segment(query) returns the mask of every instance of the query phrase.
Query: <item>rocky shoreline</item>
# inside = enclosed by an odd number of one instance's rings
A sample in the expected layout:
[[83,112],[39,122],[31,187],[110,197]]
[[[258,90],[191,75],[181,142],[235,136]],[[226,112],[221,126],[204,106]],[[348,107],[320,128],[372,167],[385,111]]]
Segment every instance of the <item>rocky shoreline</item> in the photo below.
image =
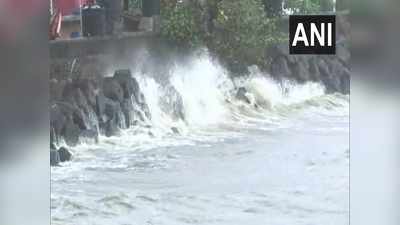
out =
[[[72,157],[66,146],[73,147],[81,143],[96,143],[100,135],[108,137],[119,135],[121,130],[136,126],[150,126],[151,114],[144,95],[136,78],[132,76],[130,70],[116,70],[112,76],[105,76],[113,61],[108,57],[89,57],[71,59],[53,59],[50,74],[50,137],[51,165],[55,166],[64,161],[69,161]],[[326,88],[327,93],[339,92],[348,95],[350,91],[350,70],[349,66],[350,54],[345,45],[339,44],[337,48],[337,54],[332,56],[323,55],[319,56],[289,55],[287,45],[278,45],[269,50],[271,57],[270,75],[278,81],[285,79],[294,80],[299,83],[310,81],[321,82]],[[164,110],[178,119],[185,120],[183,100],[180,95],[171,84],[164,82],[163,87],[168,95],[165,99]],[[145,69],[157,74],[168,69],[166,64],[150,62]],[[243,87],[237,87],[236,98],[249,104],[251,100],[247,98],[247,90]],[[180,133],[177,128],[171,126],[171,133]],[[168,61],[162,58],[157,62]],[[167,76],[165,73],[159,76]]]
[[343,42],[336,45],[336,55],[290,55],[288,49],[288,45],[279,45],[274,47],[269,51],[272,56],[272,61],[270,71],[271,76],[278,80],[285,79],[295,80],[300,83],[303,83],[309,81],[319,82],[325,85],[327,93],[339,92],[345,94],[350,94],[350,76],[351,72],[350,67],[350,52]]
[[[69,146],[75,146],[82,142],[98,142],[98,135],[111,136],[118,135],[121,129],[126,129],[138,123],[142,123],[151,118],[147,104],[136,80],[131,74],[129,70],[120,70],[115,72],[114,77],[104,77],[80,78],[61,80],[52,79],[50,82],[50,89],[52,98],[50,104],[50,147],[52,151],[66,151],[62,148],[57,150],[57,146],[63,142]],[[53,162],[52,165],[57,165],[56,155]]]

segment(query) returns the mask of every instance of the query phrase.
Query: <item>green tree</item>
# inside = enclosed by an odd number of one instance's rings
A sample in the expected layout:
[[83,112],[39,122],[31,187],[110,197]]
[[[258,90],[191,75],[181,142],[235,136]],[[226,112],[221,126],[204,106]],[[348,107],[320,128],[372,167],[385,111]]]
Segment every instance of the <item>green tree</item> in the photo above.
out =
[[276,19],[267,16],[264,10],[264,6],[261,0],[221,0],[218,5],[218,14],[216,21],[217,32],[213,33],[211,48],[215,50],[232,69],[241,71],[246,69],[241,67],[255,64],[261,67],[266,67],[268,63],[266,57],[266,49],[273,43],[279,41],[280,36],[276,28]]
[[332,11],[334,5],[333,0],[285,0],[284,4],[284,8],[289,10],[293,13],[300,14],[315,14],[321,12],[328,11]]
[[161,35],[170,40],[182,43],[187,43],[191,45],[197,45],[201,41],[200,32],[200,26],[198,17],[198,13],[191,4],[185,4],[181,1],[175,0],[161,0]]

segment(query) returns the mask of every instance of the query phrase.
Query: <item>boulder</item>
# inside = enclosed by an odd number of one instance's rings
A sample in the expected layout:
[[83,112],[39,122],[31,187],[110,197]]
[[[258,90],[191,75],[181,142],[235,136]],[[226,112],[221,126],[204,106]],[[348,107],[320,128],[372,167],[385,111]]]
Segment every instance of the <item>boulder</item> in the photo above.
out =
[[82,130],[80,134],[80,142],[89,142],[93,140],[94,140],[95,143],[98,143],[99,139],[99,135],[97,130],[91,129],[89,130]]
[[289,77],[290,77],[292,73],[290,69],[289,68],[286,58],[282,56],[275,59],[272,64],[271,71],[271,75],[278,78]]
[[61,108],[58,104],[52,104],[50,107],[50,119],[51,135],[50,137],[54,140],[58,140],[61,135],[62,130],[65,125],[66,119],[66,117],[63,112]]
[[98,112],[101,114],[99,114],[102,119],[99,124],[101,129],[105,132],[104,133],[107,137],[119,134],[119,130],[121,121],[119,114],[122,113],[121,110],[120,104],[106,97],[102,98],[101,99],[101,103],[103,106],[102,111]]
[[55,131],[54,126],[53,128],[50,124],[50,145],[53,146],[54,146],[54,143],[58,143],[58,138],[56,134],[55,135]]
[[251,102],[249,98],[247,96],[248,90],[247,92],[246,88],[242,87],[239,87],[237,91],[236,96],[237,99],[242,101],[248,104],[251,104]]
[[132,77],[130,70],[117,70],[114,74],[114,79],[119,83],[123,90],[123,95],[125,99],[130,99],[132,95],[134,95],[137,102],[138,100],[140,90],[139,89],[139,85],[135,78]]
[[60,158],[59,153],[57,150],[53,149],[51,149],[50,152],[50,165],[53,166],[58,166],[60,162]]
[[307,59],[303,58],[300,59],[300,60],[291,67],[291,73],[298,81],[303,82],[310,80],[310,72],[308,68],[308,63]]
[[350,56],[350,52],[346,42],[339,42],[336,47],[336,55],[320,55],[316,56],[304,55],[290,55],[286,44],[279,44],[269,49],[268,55],[271,56],[271,62],[269,70],[272,77],[278,80],[291,79],[300,82],[313,81],[323,83],[327,92],[330,93],[335,92],[348,93],[350,88],[350,74],[349,70]]
[[79,136],[80,129],[86,129],[85,115],[82,110],[71,104],[66,102],[58,102],[50,106],[50,125],[53,131],[55,139],[57,140],[61,137],[68,141],[67,144],[76,145],[77,141],[77,137]]
[[113,78],[109,77],[103,79],[103,92],[106,97],[111,99],[115,101],[122,102],[124,98],[124,93],[122,88],[117,80]]
[[123,114],[124,114],[125,122],[126,124],[124,125],[128,128],[130,127],[133,122],[135,118],[134,108],[130,99],[125,99],[121,105],[121,109]]
[[72,155],[70,151],[64,147],[61,147],[58,151],[59,158],[60,162],[63,162],[70,161],[72,157]]
[[317,58],[315,57],[311,57],[309,60],[309,75],[311,80],[314,81],[319,81],[320,79],[320,72],[318,67]]
[[336,55],[339,60],[347,66],[348,66],[349,62],[350,62],[351,54],[348,48],[347,48],[342,44],[338,44],[336,47]]
[[51,79],[49,85],[50,100],[51,102],[58,101],[62,100],[63,96],[64,87],[65,87],[67,82],[64,80]]
[[88,78],[79,78],[73,81],[82,92],[86,98],[87,102],[90,106],[95,107],[96,103],[96,97],[100,90],[99,85],[99,81],[94,79]]
[[143,94],[144,93],[140,93],[140,95],[138,96],[140,96],[138,104],[143,112],[144,112],[145,116],[149,119],[151,119],[150,109],[149,108],[145,100],[145,98]]
[[340,83],[341,87],[339,88],[341,88],[341,92],[345,94],[350,94],[350,71],[346,69],[344,72],[344,73],[341,77]]
[[63,129],[62,134],[63,138],[67,145],[71,146],[75,146],[78,144],[79,140],[80,130],[79,126],[75,124],[71,118],[69,118],[66,123]]
[[273,56],[271,57],[276,58],[280,56],[285,56],[289,55],[289,48],[287,44],[285,44],[281,43],[283,44],[278,44],[274,46],[269,48],[267,54],[268,55]]
[[179,129],[176,127],[171,127],[171,131],[175,134],[180,134]]
[[106,137],[108,137],[115,136],[120,134],[120,130],[118,124],[117,118],[113,118],[113,119],[107,121],[104,126],[104,133]]

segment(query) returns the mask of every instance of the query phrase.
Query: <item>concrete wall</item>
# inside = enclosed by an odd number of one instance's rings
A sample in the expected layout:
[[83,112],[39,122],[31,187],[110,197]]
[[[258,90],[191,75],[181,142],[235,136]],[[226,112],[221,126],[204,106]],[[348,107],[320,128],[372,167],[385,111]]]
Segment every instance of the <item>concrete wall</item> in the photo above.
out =
[[150,46],[158,41],[158,36],[153,32],[150,31],[146,32],[141,32],[125,33],[118,36],[111,37],[109,36],[100,37],[84,38],[79,38],[67,40],[57,40],[49,42],[50,56],[51,59],[74,58],[92,56],[103,54],[119,55],[123,55],[129,51],[133,51],[138,48],[142,48],[145,46]]

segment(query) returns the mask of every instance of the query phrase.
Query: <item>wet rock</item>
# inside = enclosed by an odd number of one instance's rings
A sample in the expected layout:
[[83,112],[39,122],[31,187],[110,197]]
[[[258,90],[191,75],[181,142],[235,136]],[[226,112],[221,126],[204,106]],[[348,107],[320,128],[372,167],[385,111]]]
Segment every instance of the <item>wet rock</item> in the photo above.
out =
[[171,127],[171,131],[175,134],[180,134],[179,129],[176,127]]
[[59,158],[60,162],[63,162],[70,161],[72,157],[72,155],[70,151],[64,147],[61,147],[58,151]]
[[123,95],[125,99],[130,99],[133,95],[137,103],[138,101],[139,103],[139,96],[140,94],[139,85],[135,78],[133,78],[131,73],[130,70],[117,70],[114,74],[114,79],[119,83],[123,90]]
[[116,136],[120,134],[120,130],[118,124],[117,118],[112,118],[114,119],[109,120],[106,122],[104,128],[106,138],[107,137]]
[[145,116],[149,119],[151,119],[151,115],[150,110],[145,100],[143,93],[140,93],[140,102],[138,104],[143,112],[144,112]]
[[340,85],[341,83],[341,89],[342,93],[347,94],[351,93],[350,92],[350,71],[346,69],[344,72],[344,73],[341,78]]
[[50,126],[54,135],[56,140],[62,138],[66,141],[68,145],[76,145],[78,141],[78,137],[79,135],[80,129],[85,129],[86,127],[85,121],[84,114],[80,109],[73,105],[69,103],[65,102],[59,102],[52,105],[50,111]]
[[291,71],[289,68],[287,61],[285,57],[279,57],[273,61],[272,65],[271,72],[274,77],[290,77],[291,75]]
[[51,131],[56,140],[61,134],[61,132],[64,126],[66,121],[66,117],[63,112],[59,105],[60,104],[52,104],[50,107],[50,123]]
[[310,79],[313,81],[319,81],[320,79],[320,73],[317,62],[316,57],[312,57],[311,59],[310,57],[309,64],[309,71]]
[[108,77],[103,79],[103,92],[106,97],[111,99],[115,101],[122,102],[124,97],[123,89],[122,88],[118,82],[114,78]]
[[55,142],[56,144],[59,143],[59,140],[56,134],[55,133],[54,129],[51,125],[50,128],[50,147],[51,149],[55,149]]
[[119,103],[107,98],[105,98],[104,101],[104,110],[103,112],[107,119],[106,119],[107,121],[116,118],[117,115],[119,110],[120,110],[120,105]]
[[67,82],[64,80],[51,79],[50,82],[49,86],[50,100],[51,102],[58,101],[62,100],[63,96],[64,87],[65,87]]
[[347,48],[343,45],[342,44],[338,44],[336,47],[336,55],[339,60],[347,66],[350,61],[351,54],[348,48]]
[[248,90],[247,92],[246,88],[242,87],[239,87],[237,91],[236,96],[237,99],[242,101],[248,104],[251,104],[251,102],[249,98],[247,96]]
[[99,135],[97,130],[82,130],[80,134],[80,140],[83,140],[79,142],[91,142],[89,141],[94,140],[96,144],[97,142],[98,144],[99,139]]
[[75,80],[74,81],[74,82],[79,89],[81,90],[85,97],[87,102],[91,107],[95,107],[96,103],[96,97],[97,95],[100,91],[99,84],[99,80],[96,80],[92,78],[80,78]]
[[112,135],[117,135],[121,132],[119,132],[121,126],[119,125],[122,123],[120,114],[122,114],[120,104],[117,102],[110,99],[106,97],[100,99],[101,103],[99,104],[102,105],[99,114],[102,119],[102,120],[99,124],[102,129],[107,137],[114,136]]
[[51,143],[58,143],[59,140],[64,140],[68,146],[74,146],[81,142],[97,141],[99,133],[103,134],[107,136],[119,135],[121,129],[125,129],[135,125],[134,121],[139,120],[144,122],[151,118],[150,111],[143,94],[140,90],[138,82],[131,75],[130,70],[117,70],[113,77],[89,76],[75,76],[71,79],[70,77],[66,78],[61,82],[55,79],[52,80],[50,85],[52,86],[55,98],[51,101],[50,114],[50,129]]
[[75,146],[78,144],[79,140],[80,129],[78,125],[75,124],[72,120],[73,119],[68,119],[63,129],[62,135],[67,145],[71,146]]
[[102,93],[96,96],[96,104],[95,111],[98,117],[99,121],[99,123],[107,121],[104,115],[106,99],[106,98]]
[[77,87],[73,84],[67,84],[65,88],[63,94],[63,101],[65,101],[69,103],[74,105],[79,108],[87,108],[88,106],[88,104],[85,96],[79,87]]
[[270,55],[275,58],[281,56],[285,56],[289,55],[289,48],[287,44],[278,44],[274,46],[273,46],[266,51],[268,51],[267,54]]
[[53,149],[51,150],[50,151],[50,165],[53,166],[58,166],[60,162],[60,157],[58,151],[54,149]]
[[130,99],[125,99],[121,105],[121,109],[123,114],[125,118],[125,123],[126,128],[129,128],[133,122],[135,118],[134,108]]
[[291,70],[293,75],[295,75],[297,80],[301,82],[304,82],[310,80],[310,72],[308,68],[308,61],[305,59],[303,58],[296,63],[295,63]]
[[271,76],[277,80],[289,79],[297,81],[301,83],[308,81],[313,81],[322,83],[328,93],[339,92],[346,94],[349,94],[350,73],[349,69],[350,53],[345,41],[337,44],[337,55],[320,55],[316,56],[304,55],[290,55],[287,49],[287,45],[277,45],[271,49],[268,53],[271,57],[271,65],[269,69]]

